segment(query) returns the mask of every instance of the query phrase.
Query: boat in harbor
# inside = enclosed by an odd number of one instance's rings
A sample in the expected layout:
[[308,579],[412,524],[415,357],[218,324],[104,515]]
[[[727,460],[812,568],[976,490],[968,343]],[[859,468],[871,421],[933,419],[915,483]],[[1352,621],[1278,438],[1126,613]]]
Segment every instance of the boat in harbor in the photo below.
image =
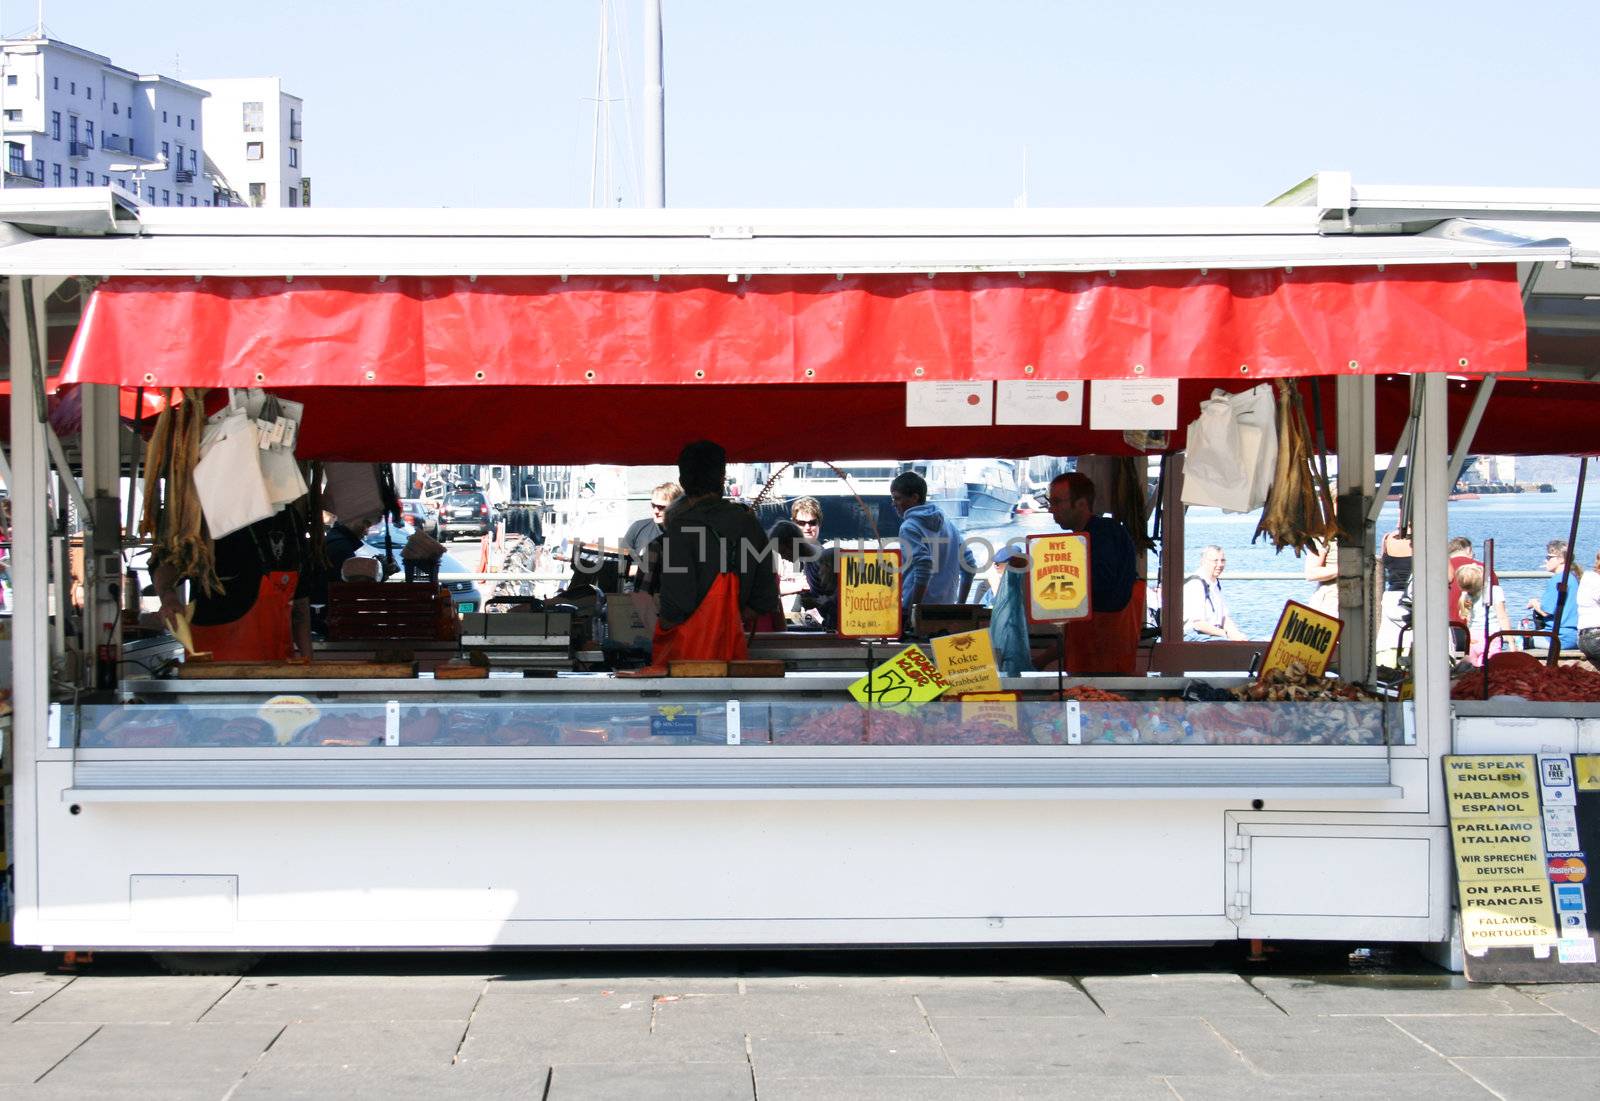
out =
[[966,521],[969,528],[996,528],[1009,524],[1021,497],[1024,461],[1016,459],[967,459],[959,464],[965,500],[953,514]]

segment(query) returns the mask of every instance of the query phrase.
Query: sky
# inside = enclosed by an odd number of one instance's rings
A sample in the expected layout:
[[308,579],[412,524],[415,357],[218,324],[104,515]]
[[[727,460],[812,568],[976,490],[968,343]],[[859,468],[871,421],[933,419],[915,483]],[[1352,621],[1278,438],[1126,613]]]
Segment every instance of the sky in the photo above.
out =
[[[1319,169],[1350,170],[1357,183],[1600,187],[1600,144],[1593,140],[1600,76],[1590,56],[1600,36],[1600,4],[1585,0],[1530,4],[1346,0],[1336,5],[1119,0],[664,0],[668,206],[678,207],[1012,207],[1025,192],[1028,206],[1259,205]],[[601,0],[291,0],[206,7],[49,0],[43,19],[49,34],[136,70],[189,78],[276,75],[305,102],[304,163],[318,206],[571,207],[589,206]],[[614,186],[598,197],[604,205],[638,206],[639,124],[642,0],[613,0]],[[36,4],[3,0],[0,27],[9,35],[32,29]]]

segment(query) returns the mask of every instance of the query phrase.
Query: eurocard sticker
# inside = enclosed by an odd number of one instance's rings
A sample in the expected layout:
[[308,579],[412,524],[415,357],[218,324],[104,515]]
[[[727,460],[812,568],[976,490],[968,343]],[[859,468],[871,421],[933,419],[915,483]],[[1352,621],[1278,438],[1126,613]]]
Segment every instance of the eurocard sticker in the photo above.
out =
[[1587,871],[1583,853],[1554,853],[1548,858],[1547,867],[1549,878],[1555,883],[1581,883],[1586,879]]

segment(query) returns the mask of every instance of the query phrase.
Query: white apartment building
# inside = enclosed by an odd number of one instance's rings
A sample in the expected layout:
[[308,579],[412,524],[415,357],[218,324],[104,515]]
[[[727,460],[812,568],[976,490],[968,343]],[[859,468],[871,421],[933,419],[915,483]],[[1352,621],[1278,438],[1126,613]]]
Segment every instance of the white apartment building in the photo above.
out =
[[204,160],[202,107],[207,91],[161,75],[141,75],[115,65],[105,56],[48,38],[19,38],[0,41],[0,114],[3,118],[4,186],[118,186],[151,205],[213,206],[229,204],[227,189],[207,173]]
[[217,168],[249,206],[294,207],[309,204],[309,186],[303,171],[302,152],[303,100],[283,91],[278,77],[197,80],[194,84],[209,93],[203,107],[203,126],[206,136],[205,150]]

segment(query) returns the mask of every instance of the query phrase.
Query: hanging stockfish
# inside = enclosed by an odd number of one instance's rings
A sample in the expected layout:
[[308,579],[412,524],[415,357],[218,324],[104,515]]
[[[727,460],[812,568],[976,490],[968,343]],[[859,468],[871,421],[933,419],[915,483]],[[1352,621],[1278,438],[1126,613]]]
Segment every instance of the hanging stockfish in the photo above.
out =
[[180,576],[191,578],[208,595],[222,591],[215,574],[214,547],[207,531],[194,477],[194,469],[199,460],[205,419],[205,390],[185,389],[180,403],[173,405],[173,394],[169,390],[166,405],[157,421],[146,453],[145,468],[144,506],[139,532],[152,540],[152,557],[174,568]]
[[1307,550],[1317,550],[1338,535],[1331,491],[1327,480],[1316,466],[1311,434],[1298,388],[1282,380],[1276,380],[1278,441],[1276,470],[1261,519],[1252,542],[1265,535],[1279,551],[1292,547],[1297,556]]

